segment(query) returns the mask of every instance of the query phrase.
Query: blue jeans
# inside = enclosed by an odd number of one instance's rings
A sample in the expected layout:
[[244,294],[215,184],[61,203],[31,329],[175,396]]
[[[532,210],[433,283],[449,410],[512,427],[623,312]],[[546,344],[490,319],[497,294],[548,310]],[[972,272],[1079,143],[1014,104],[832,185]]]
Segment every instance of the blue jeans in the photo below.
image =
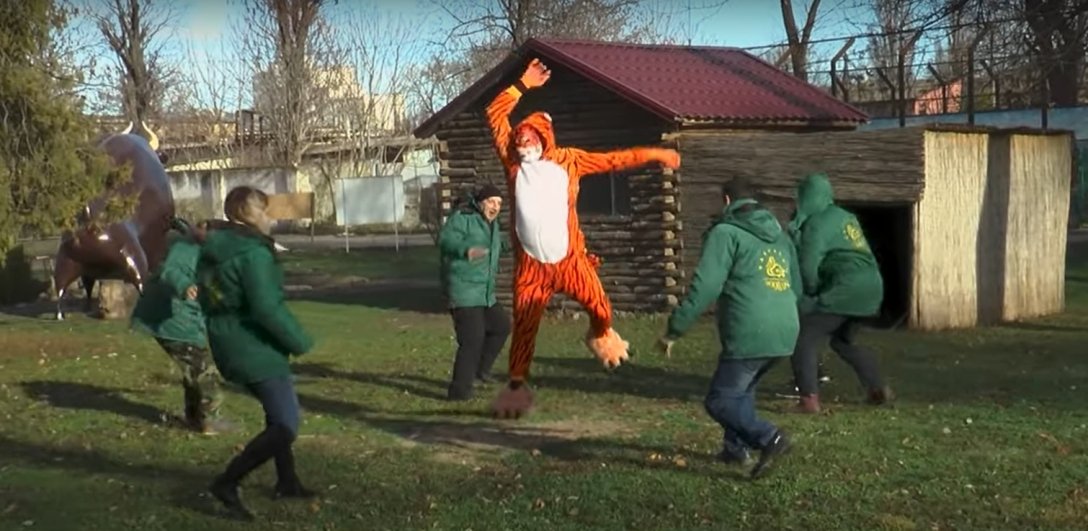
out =
[[293,386],[293,376],[289,375],[260,381],[246,385],[247,389],[253,396],[259,400],[264,410],[266,426],[278,424],[286,428],[291,434],[292,440],[297,437],[300,421],[300,407],[297,395]]
[[755,408],[755,390],[759,381],[774,365],[780,358],[731,359],[722,357],[712,379],[709,392],[704,403],[707,413],[724,428],[724,450],[735,456],[744,456],[748,449],[761,449],[772,440],[777,430],[776,426],[765,420],[758,417]]

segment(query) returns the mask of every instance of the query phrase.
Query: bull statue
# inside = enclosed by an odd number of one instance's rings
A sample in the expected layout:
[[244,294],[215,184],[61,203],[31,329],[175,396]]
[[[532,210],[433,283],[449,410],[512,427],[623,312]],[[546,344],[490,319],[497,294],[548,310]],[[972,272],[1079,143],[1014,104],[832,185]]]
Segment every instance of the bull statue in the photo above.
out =
[[[76,229],[64,232],[55,258],[54,279],[57,300],[56,319],[65,319],[62,304],[69,285],[79,278],[86,292],[84,310],[91,311],[91,295],[96,281],[112,279],[123,281],[136,287],[141,293],[149,272],[155,270],[165,257],[169,225],[176,211],[171,189],[158,149],[158,138],[140,123],[140,129],[148,138],[132,133],[133,127],[131,122],[128,128],[105,139],[99,146],[110,156],[115,167],[127,163],[131,165],[131,179],[117,187],[105,191],[83,206]],[[136,196],[135,209],[128,218],[101,226],[95,219],[106,207],[109,196]]]

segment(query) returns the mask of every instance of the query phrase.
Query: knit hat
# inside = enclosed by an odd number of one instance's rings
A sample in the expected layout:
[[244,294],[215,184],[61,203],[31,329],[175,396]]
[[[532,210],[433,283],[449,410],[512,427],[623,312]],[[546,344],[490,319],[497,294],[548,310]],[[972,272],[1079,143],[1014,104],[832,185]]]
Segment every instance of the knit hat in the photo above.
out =
[[502,194],[498,187],[489,183],[482,186],[476,193],[474,197],[476,202],[481,202],[491,197],[500,197],[501,199]]

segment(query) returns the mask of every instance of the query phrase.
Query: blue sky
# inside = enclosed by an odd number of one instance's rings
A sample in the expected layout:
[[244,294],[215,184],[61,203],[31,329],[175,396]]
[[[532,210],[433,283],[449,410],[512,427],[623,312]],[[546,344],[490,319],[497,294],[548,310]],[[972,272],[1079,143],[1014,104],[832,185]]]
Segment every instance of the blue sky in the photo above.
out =
[[[675,23],[685,30],[685,36],[694,44],[750,47],[784,42],[785,36],[779,3],[772,0],[728,0],[723,4],[718,0],[645,0],[650,9],[675,14]],[[179,50],[189,46],[205,52],[207,58],[215,60],[232,28],[232,18],[241,16],[242,9],[238,0],[175,0],[172,5],[179,11],[178,24],[172,35]],[[342,0],[333,9],[340,14],[350,11],[378,9],[386,14],[399,15],[415,21],[420,40],[440,39],[454,22],[431,0]],[[866,11],[852,6],[859,3],[855,0],[823,0],[814,34],[816,39],[844,36],[864,31],[863,25],[868,16]],[[829,56],[842,44],[837,42],[817,45],[815,51],[818,55]],[[801,17],[809,0],[796,0],[797,17]],[[199,61],[183,62],[183,68],[200,69]],[[864,43],[859,42],[855,47],[856,54],[864,51]],[[813,70],[827,69],[825,63],[813,65]],[[79,5],[96,0],[73,0]],[[680,14],[690,6],[690,17]]]
[[[782,17],[778,3],[773,0],[727,0],[723,3],[719,0],[649,0],[651,8],[678,12],[691,7],[692,44],[715,44],[745,47],[762,45],[782,41],[784,37]],[[228,28],[228,17],[240,11],[235,1],[228,6],[223,0],[179,0],[184,9],[179,30],[195,37],[214,40]],[[433,0],[341,0],[336,10],[365,9],[369,7],[422,19],[421,34],[439,36],[451,22]],[[856,32],[858,27],[856,23],[867,18],[865,11],[854,6],[859,2],[838,0],[824,0],[818,25],[815,32],[817,38],[845,35]],[[802,5],[810,2],[801,0],[796,15],[801,18]]]

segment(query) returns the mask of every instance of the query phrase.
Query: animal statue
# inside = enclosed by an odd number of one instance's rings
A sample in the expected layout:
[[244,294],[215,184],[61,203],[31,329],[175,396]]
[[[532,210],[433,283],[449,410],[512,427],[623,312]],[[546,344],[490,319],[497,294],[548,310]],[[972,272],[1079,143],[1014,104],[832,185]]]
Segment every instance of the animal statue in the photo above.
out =
[[629,358],[628,344],[612,327],[611,304],[596,272],[600,259],[588,252],[576,213],[581,179],[585,176],[637,168],[656,162],[670,168],[678,168],[681,159],[675,150],[649,147],[636,148],[607,152],[593,152],[557,145],[550,115],[541,111],[530,114],[514,128],[508,118],[525,92],[543,85],[550,77],[550,71],[537,59],[533,59],[517,82],[498,93],[486,110],[495,148],[506,172],[511,221],[511,236],[515,257],[513,289],[513,330],[509,356],[509,383],[500,392],[492,406],[493,415],[504,418],[518,418],[532,407],[533,396],[526,382],[535,349],[535,340],[543,314],[554,293],[562,292],[581,304],[589,314],[590,326],[585,339],[586,347],[610,370]]
[[[173,196],[161,157],[157,152],[158,140],[155,134],[140,124],[147,139],[133,132],[132,123],[120,133],[109,136],[98,146],[109,155],[115,168],[126,163],[131,164],[131,179],[121,185],[105,191],[86,204],[78,217],[79,222],[75,230],[64,232],[55,258],[54,281],[57,299],[56,319],[64,320],[62,304],[69,285],[79,278],[85,290],[84,311],[91,310],[91,295],[96,280],[119,279],[134,286],[142,293],[144,281],[165,257],[167,232],[175,211]],[[102,225],[95,219],[106,207],[108,199],[114,195],[136,197],[135,209],[126,219]]]

